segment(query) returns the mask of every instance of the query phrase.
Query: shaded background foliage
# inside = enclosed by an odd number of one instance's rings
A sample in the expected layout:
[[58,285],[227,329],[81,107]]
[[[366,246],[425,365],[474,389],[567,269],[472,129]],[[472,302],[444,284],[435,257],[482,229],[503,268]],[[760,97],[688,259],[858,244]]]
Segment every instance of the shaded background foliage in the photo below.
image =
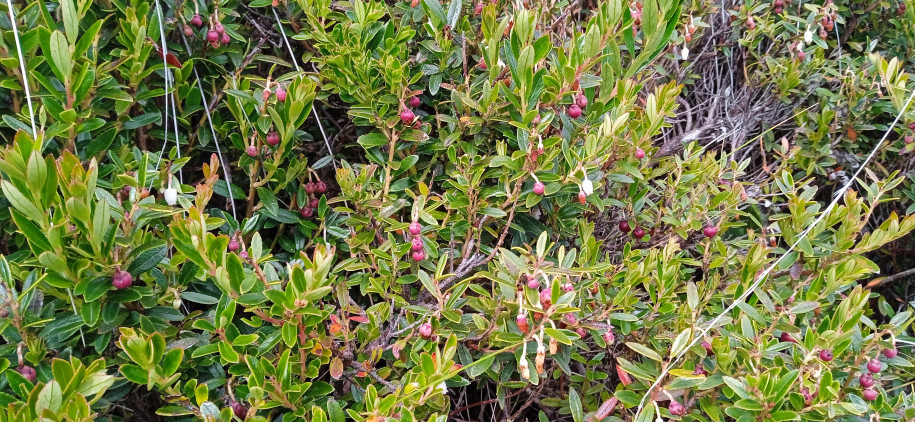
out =
[[548,1],[494,2],[234,1],[40,0],[14,3],[15,22],[0,16],[0,91],[3,124],[0,298],[3,344],[0,348],[0,420],[531,420],[847,420],[915,418],[911,350],[913,163],[915,115],[911,108],[915,5],[909,2]]

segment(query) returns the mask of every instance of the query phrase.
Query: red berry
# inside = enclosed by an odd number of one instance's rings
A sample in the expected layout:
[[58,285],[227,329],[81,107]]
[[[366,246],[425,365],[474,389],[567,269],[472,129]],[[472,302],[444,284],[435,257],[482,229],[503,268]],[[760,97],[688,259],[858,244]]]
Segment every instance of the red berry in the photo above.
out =
[[568,109],[568,113],[569,117],[574,118],[572,119],[577,118],[581,116],[582,112],[581,107],[577,104],[572,104]]
[[718,230],[716,226],[708,225],[710,226],[706,226],[703,230],[704,235],[708,238],[711,238],[717,235]]
[[885,357],[891,359],[897,356],[898,352],[896,348],[893,348],[889,349],[884,349],[882,353]]
[[577,95],[576,104],[582,109],[586,108],[588,104],[588,100],[586,96],[582,93],[581,93]]
[[257,148],[253,145],[249,145],[246,150],[248,156],[253,157],[257,156]]
[[483,60],[481,60],[478,65],[482,70],[487,70],[487,65],[485,61]]
[[247,251],[241,250],[243,251],[239,252],[239,256],[242,260],[246,261],[249,259],[249,255]]
[[285,90],[281,87],[277,89],[275,93],[278,101],[281,102],[285,102],[287,94]]
[[863,398],[868,401],[872,401],[876,400],[879,394],[878,394],[877,390],[872,387],[868,387],[863,390]]
[[23,377],[31,383],[35,382],[37,378],[37,372],[33,367],[25,365],[19,366],[17,370]]
[[112,282],[113,286],[118,290],[127,288],[132,285],[133,278],[131,274],[125,271],[118,269],[115,273],[113,277]]
[[523,315],[518,315],[516,318],[516,322],[521,332],[526,334],[529,330],[529,323],[527,318]]
[[412,258],[415,262],[419,262],[423,260],[425,258],[425,254],[424,251],[420,250],[412,253]]
[[419,332],[420,336],[427,340],[431,338],[433,334],[433,329],[430,323],[427,322],[420,325],[419,330]]
[[240,248],[240,243],[235,239],[231,239],[228,244],[228,250],[232,252],[236,251]]
[[627,220],[623,220],[622,222],[621,220],[618,226],[619,230],[624,233],[628,233],[632,230]]
[[563,284],[562,288],[564,292],[570,292],[574,290],[574,285],[570,282],[568,282]]
[[419,235],[421,232],[422,228],[421,224],[417,221],[412,221],[409,226],[409,233],[415,236]]
[[187,25],[184,25],[183,28],[184,35],[188,37],[193,36],[194,34],[193,28]]
[[580,338],[584,339],[586,338],[588,334],[586,330],[582,327],[578,327],[575,331],[576,331],[576,333]]
[[907,144],[911,144],[913,141],[913,136],[911,135],[906,135],[904,138],[904,142]]
[[311,198],[309,201],[309,207],[312,208],[317,208],[319,204],[319,199],[317,198]]
[[223,33],[221,36],[221,41],[220,39],[221,44],[226,45],[230,44],[231,43],[231,39],[228,33]]
[[533,188],[533,192],[537,195],[543,195],[545,191],[545,186],[542,182],[538,181],[534,184]]
[[866,366],[867,366],[868,371],[872,373],[878,373],[880,372],[882,368],[882,364],[879,359],[875,358],[870,360],[869,360]]
[[327,188],[326,184],[322,181],[318,181],[315,185],[315,192],[319,194],[322,194],[326,192]]
[[302,217],[306,218],[310,218],[314,213],[314,209],[309,207],[305,207],[300,210],[300,213]]
[[645,230],[640,227],[636,227],[633,231],[632,233],[634,237],[638,240],[640,240],[645,237]]
[[418,251],[423,250],[424,244],[424,243],[421,237],[417,236],[412,239],[411,244],[411,250],[415,252],[416,251]]
[[409,109],[405,109],[401,112],[400,116],[401,120],[404,124],[408,124],[412,122],[414,120],[415,116],[413,112]]
[[673,415],[678,416],[682,416],[686,414],[686,410],[684,406],[676,401],[671,401],[668,407],[668,411]]
[[230,401],[230,407],[237,418],[244,420],[247,414],[247,407],[240,403],[236,401]]
[[781,14],[783,10],[783,7],[779,6],[776,6],[774,9],[774,13],[779,14]]
[[797,341],[787,332],[782,332],[781,337],[780,335],[780,340],[784,342],[788,342],[797,343]]
[[587,195],[582,191],[580,191],[578,195],[578,199],[580,204],[585,205],[587,202]]
[[418,0],[411,0],[411,7],[415,8],[419,6],[420,1]]
[[639,148],[638,147],[635,153],[635,157],[640,160],[644,158],[645,156],[645,152],[643,149]]
[[820,359],[826,362],[833,360],[833,353],[829,350],[821,350],[820,354],[819,355]]
[[214,28],[214,29],[217,33],[221,35],[225,33],[225,29],[223,25],[221,23],[217,23]]
[[910,122],[908,125],[909,129],[911,130],[915,130],[915,122]]
[[576,315],[570,313],[568,314],[563,315],[563,321],[565,322],[569,325],[576,325],[578,321]]
[[540,301],[543,308],[547,308],[552,304],[551,300],[552,293],[550,288],[546,288],[540,292]]
[[702,346],[706,351],[707,356],[711,356],[714,355],[714,350],[713,352],[712,345],[707,341],[703,341],[701,344]]
[[421,101],[417,96],[413,96],[410,100],[409,104],[410,104],[411,107],[415,108],[420,106],[421,102]]
[[531,289],[539,289],[540,285],[540,283],[536,278],[532,278],[527,281],[527,287]]
[[304,188],[306,192],[306,193],[311,194],[315,192],[316,187],[314,183],[313,182],[309,182],[305,184]]
[[207,41],[214,43],[218,41],[220,36],[221,35],[214,30],[209,30],[207,33]]
[[200,28],[203,24],[202,17],[198,14],[196,14],[190,19],[190,24],[194,26]]
[[859,379],[859,383],[862,387],[866,388],[870,387],[874,385],[874,380],[872,374],[868,373],[864,373],[860,375]]
[[279,135],[275,132],[272,131],[267,134],[266,140],[269,145],[274,146],[278,145],[280,142]]

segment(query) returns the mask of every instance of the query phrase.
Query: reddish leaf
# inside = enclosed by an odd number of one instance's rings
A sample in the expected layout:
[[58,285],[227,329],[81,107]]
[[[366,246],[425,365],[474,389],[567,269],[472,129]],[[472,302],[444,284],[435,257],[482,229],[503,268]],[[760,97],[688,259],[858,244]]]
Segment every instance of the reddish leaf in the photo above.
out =
[[330,363],[330,375],[335,379],[340,379],[343,373],[343,363],[341,359],[335,356]]
[[366,317],[360,316],[352,316],[348,318],[350,319],[348,320],[353,321],[360,323],[368,323],[369,321]]

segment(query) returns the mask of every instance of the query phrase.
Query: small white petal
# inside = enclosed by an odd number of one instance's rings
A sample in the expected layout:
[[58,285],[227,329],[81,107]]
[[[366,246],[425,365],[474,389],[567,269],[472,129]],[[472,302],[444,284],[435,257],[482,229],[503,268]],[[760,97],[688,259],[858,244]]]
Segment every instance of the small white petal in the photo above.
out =
[[448,389],[446,384],[443,380],[437,387],[442,393],[442,394],[446,394],[448,393]]
[[176,189],[172,188],[167,188],[164,192],[163,196],[165,200],[168,205],[175,205],[177,201],[178,194]]
[[682,58],[684,61],[688,60],[689,54],[689,49],[685,46],[684,45],[681,52]]
[[804,39],[807,44],[811,43],[813,39],[813,34],[809,29],[805,31],[804,35]]
[[799,51],[803,51],[805,45],[802,41],[801,43],[798,43],[797,50]]
[[585,178],[581,184],[582,191],[587,195],[591,195],[593,192],[593,185],[591,181],[586,177]]

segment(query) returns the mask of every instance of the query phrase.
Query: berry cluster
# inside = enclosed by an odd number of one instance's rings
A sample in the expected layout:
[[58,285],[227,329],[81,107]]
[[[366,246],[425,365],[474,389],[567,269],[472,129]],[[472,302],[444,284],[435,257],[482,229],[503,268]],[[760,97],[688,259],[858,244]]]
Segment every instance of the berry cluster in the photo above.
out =
[[568,108],[568,116],[574,119],[580,117],[583,111],[588,105],[588,100],[584,93],[579,93],[576,98],[574,103]]
[[[206,33],[206,39],[213,48],[217,48],[221,45],[227,45],[231,43],[231,38],[227,32],[219,19],[218,15],[215,11],[209,18],[209,28]],[[202,16],[197,12],[189,21],[191,26],[185,25],[183,29],[185,36],[192,36],[194,31],[191,27],[202,28],[204,24]]]
[[309,182],[305,184],[304,189],[308,198],[306,203],[300,209],[300,215],[304,218],[309,218],[313,216],[319,204],[318,195],[324,194],[328,188],[324,182],[319,180],[317,183]]
[[412,237],[411,243],[412,259],[416,262],[422,261],[425,257],[424,246],[424,242],[421,235],[422,227],[418,221],[414,220],[409,224],[409,232]]

